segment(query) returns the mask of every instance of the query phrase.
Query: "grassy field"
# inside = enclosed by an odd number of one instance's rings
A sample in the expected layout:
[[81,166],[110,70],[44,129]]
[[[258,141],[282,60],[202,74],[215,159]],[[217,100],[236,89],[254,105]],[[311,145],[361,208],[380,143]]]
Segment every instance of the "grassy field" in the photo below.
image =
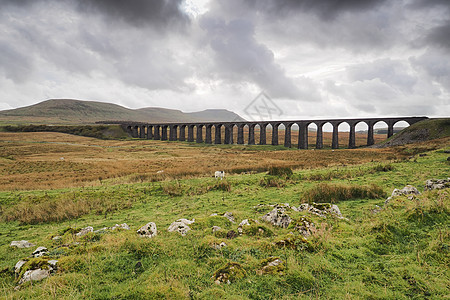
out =
[[[8,299],[326,299],[442,299],[450,295],[450,229],[450,190],[422,191],[426,179],[449,177],[450,164],[444,151],[450,149],[450,139],[446,138],[425,143],[385,149],[325,150],[299,150],[268,146],[216,146],[156,141],[107,141],[55,133],[0,133],[0,241],[0,297]],[[17,261],[28,256],[36,248],[16,249],[9,247],[10,241],[23,239],[47,247],[51,253],[42,259],[58,259],[58,271],[47,279],[14,289],[18,282],[12,271]],[[293,206],[318,200],[336,202],[346,220],[333,217],[322,218],[307,212],[287,211],[293,221],[288,228],[275,227],[260,220],[273,204],[287,203]],[[377,214],[371,212],[377,205],[381,207],[394,188],[403,188],[407,183],[415,186],[423,193],[412,199],[402,196],[394,199]],[[73,234],[77,229],[92,225],[95,230],[126,222],[132,230],[109,231],[78,237]],[[167,231],[168,225],[180,218],[196,219],[191,229],[185,237]],[[213,276],[219,270],[231,265],[238,271],[229,284],[215,284]],[[159,234],[151,239],[139,237],[135,231],[148,222],[156,222]],[[305,218],[314,223],[316,228],[310,237],[303,239],[294,227]],[[235,230],[243,219],[259,220],[235,238],[227,239],[227,233]],[[282,261],[281,266],[262,272],[264,262],[277,257]],[[273,166],[285,167],[294,171],[281,174],[266,172]],[[226,170],[226,179],[222,181],[212,178],[214,170]],[[226,212],[233,212],[236,224],[221,216]],[[212,225],[220,226],[222,230],[212,233]],[[62,235],[62,240],[52,240],[55,235]],[[227,247],[215,249],[223,241]]]

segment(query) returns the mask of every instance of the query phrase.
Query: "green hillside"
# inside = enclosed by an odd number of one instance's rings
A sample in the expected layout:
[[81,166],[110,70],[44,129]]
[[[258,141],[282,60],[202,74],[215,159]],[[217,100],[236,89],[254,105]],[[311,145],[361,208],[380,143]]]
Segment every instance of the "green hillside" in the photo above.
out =
[[426,141],[436,139],[448,137],[450,136],[450,118],[442,118],[438,119],[430,119],[419,122],[412,125],[404,129],[376,147],[389,147]]
[[192,122],[215,121],[222,121],[238,119],[243,120],[241,117],[234,113],[226,110],[208,110],[203,112],[187,113],[177,110],[152,107],[139,109],[129,109],[116,104],[91,101],[85,101],[69,99],[50,99],[30,106],[9,110],[0,111],[0,124],[91,124],[101,121],[125,121],[148,122]]

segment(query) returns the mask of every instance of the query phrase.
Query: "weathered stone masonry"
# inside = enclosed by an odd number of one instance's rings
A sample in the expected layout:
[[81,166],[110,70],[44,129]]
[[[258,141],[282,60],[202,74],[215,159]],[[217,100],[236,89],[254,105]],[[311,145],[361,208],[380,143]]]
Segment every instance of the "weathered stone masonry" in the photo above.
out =
[[[397,122],[404,121],[411,125],[417,122],[427,119],[427,117],[397,117],[395,118],[373,118],[351,119],[309,120],[283,121],[234,122],[211,122],[189,123],[165,123],[157,124],[150,123],[146,124],[142,123],[124,123],[122,125],[132,137],[146,139],[177,141],[186,141],[186,127],[187,129],[187,142],[194,142],[194,130],[196,133],[195,143],[220,144],[233,144],[235,141],[233,135],[233,128],[237,128],[236,144],[244,144],[244,130],[247,125],[248,133],[248,145],[255,145],[255,127],[258,126],[260,134],[259,145],[266,145],[266,130],[269,125],[272,129],[272,145],[278,145],[278,129],[282,124],[284,127],[284,147],[291,147],[292,126],[298,125],[298,149],[308,149],[308,126],[314,123],[317,127],[317,136],[315,149],[323,149],[323,126],[328,123],[333,126],[332,141],[332,149],[338,149],[338,128],[340,124],[347,123],[350,127],[348,146],[350,148],[355,148],[355,128],[357,124],[362,122],[368,125],[367,146],[374,145],[374,125],[378,122],[383,122],[387,124],[388,130],[387,136],[392,137],[394,130],[394,126]],[[222,140],[222,126],[224,129],[224,137]],[[216,134],[213,142],[212,138],[212,132]]]

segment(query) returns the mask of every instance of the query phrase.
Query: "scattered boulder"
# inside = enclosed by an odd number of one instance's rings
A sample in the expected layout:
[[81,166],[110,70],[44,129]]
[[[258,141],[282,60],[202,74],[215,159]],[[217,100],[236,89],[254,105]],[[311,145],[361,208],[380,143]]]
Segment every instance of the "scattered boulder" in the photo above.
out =
[[22,260],[18,261],[14,267],[14,270],[17,275],[19,274],[21,269],[23,266],[27,261],[25,260]]
[[25,248],[33,247],[36,245],[30,242],[25,240],[20,240],[22,241],[12,241],[10,245],[10,247]]
[[16,263],[15,268],[15,273],[19,275],[19,274],[23,274],[22,275],[18,283],[18,289],[24,283],[30,281],[38,281],[48,277],[52,273],[57,269],[57,260],[48,260],[44,258],[32,258],[30,259],[22,260]]
[[441,189],[450,188],[450,178],[446,178],[448,179],[430,179],[426,181],[424,190],[430,190]]
[[28,270],[23,274],[22,278],[18,281],[19,286],[26,282],[31,281],[39,281],[46,278],[50,275],[50,270],[48,269],[36,269],[34,270]]
[[212,231],[213,233],[217,231],[221,230],[221,227],[217,226],[213,226],[212,229]]
[[43,246],[39,247],[32,253],[32,256],[36,258],[36,257],[40,257],[45,255],[48,254],[48,249],[45,247],[41,247]]
[[154,222],[150,222],[140,228],[137,232],[141,237],[146,237],[151,238],[156,236],[157,234],[157,228],[155,223]]
[[189,230],[191,230],[192,229],[188,226],[196,221],[195,220],[194,218],[192,221],[187,219],[178,219],[178,220],[174,222],[169,226],[168,230],[169,232],[173,232],[177,231],[178,232],[183,236],[185,236]]
[[388,205],[391,199],[394,197],[405,195],[419,195],[420,193],[414,186],[410,185],[406,185],[403,189],[394,189],[390,197],[387,198],[384,204],[384,205]]
[[316,231],[316,228],[313,222],[308,218],[304,216],[302,216],[296,223],[294,229],[298,231],[302,236],[306,238]]
[[109,229],[113,230],[121,229],[124,230],[130,230],[130,227],[125,223],[121,223],[123,224],[118,225],[120,224],[116,224]]
[[224,242],[222,242],[219,244],[214,243],[212,246],[213,249],[218,250],[219,250],[224,247],[227,247],[227,244]]
[[216,271],[212,277],[215,283],[221,285],[219,284],[225,283],[230,284],[235,280],[244,278],[246,276],[246,272],[245,271],[239,263],[233,262],[228,262],[226,265]]
[[81,237],[85,235],[94,231],[92,226],[87,226],[89,227],[86,227],[82,229],[77,233],[76,232],[76,236]]
[[259,223],[257,220],[249,219],[245,219],[241,221],[238,227],[238,232],[239,234],[243,234],[243,227],[245,226],[249,226]]
[[271,257],[267,259],[264,259],[261,263],[261,269],[257,271],[258,276],[259,275],[268,274],[282,273],[284,271],[285,267],[284,262],[278,257]]
[[347,220],[347,218],[343,217],[342,213],[341,213],[339,208],[337,205],[329,203],[316,203],[314,202],[311,204],[306,203],[300,204],[301,205],[297,208],[299,212],[303,211],[307,211],[316,215],[320,217],[325,218],[330,214],[339,219]]
[[287,228],[291,222],[291,218],[284,212],[284,209],[280,208],[274,208],[273,210],[262,217],[260,218],[265,221],[270,223],[273,225],[278,226],[283,228]]
[[233,214],[231,212],[227,212],[225,213],[224,213],[223,217],[226,217],[230,222],[235,223],[235,220]]

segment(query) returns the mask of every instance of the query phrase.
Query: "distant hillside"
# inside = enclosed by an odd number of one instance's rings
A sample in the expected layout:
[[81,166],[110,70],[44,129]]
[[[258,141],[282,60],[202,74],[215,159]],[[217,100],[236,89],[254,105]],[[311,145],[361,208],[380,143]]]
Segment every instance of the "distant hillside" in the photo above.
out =
[[91,124],[101,121],[126,121],[149,122],[195,122],[245,120],[231,111],[219,109],[190,113],[185,113],[181,111],[169,109],[152,107],[137,109],[129,109],[116,104],[100,102],[65,99],[50,99],[37,104],[25,107],[9,110],[0,111],[0,123],[7,124]]
[[386,147],[395,146],[414,143],[420,142],[447,137],[450,137],[450,118],[446,118],[444,119],[430,119],[419,122],[412,125],[406,128],[397,134],[394,135],[386,141],[373,147]]

